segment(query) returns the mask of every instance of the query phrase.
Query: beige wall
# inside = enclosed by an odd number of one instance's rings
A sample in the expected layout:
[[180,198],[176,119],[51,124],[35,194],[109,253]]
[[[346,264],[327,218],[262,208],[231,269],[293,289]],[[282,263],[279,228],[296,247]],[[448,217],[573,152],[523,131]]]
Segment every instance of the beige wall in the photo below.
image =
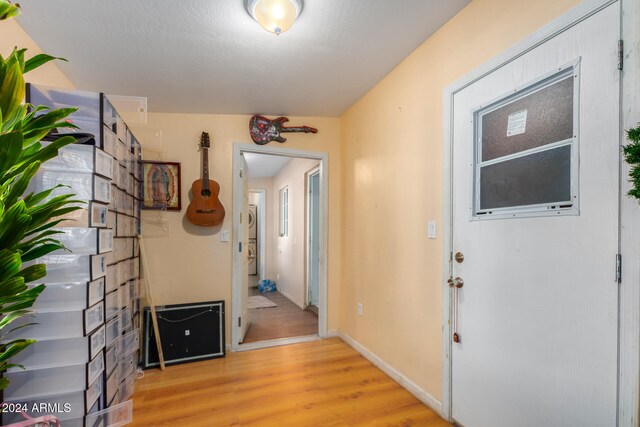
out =
[[[227,340],[230,340],[230,323],[232,284],[232,159],[234,142],[253,144],[249,136],[248,128],[249,116],[150,113],[145,128],[132,127],[134,134],[139,137],[143,146],[143,158],[159,158],[168,161],[180,162],[182,169],[182,211],[159,213],[155,211],[143,211],[142,232],[145,237],[155,301],[156,305],[184,303],[209,300],[226,300]],[[318,134],[289,133],[284,144],[271,141],[272,146],[329,153],[329,168],[329,304],[328,329],[337,329],[338,325],[340,247],[339,249],[340,216],[339,118],[290,117],[291,123],[308,125],[318,128]],[[221,188],[220,199],[226,210],[226,215],[223,225],[214,227],[198,227],[189,223],[184,215],[189,202],[189,194],[191,183],[200,177],[200,154],[198,150],[199,139],[202,131],[208,132],[211,138],[210,161],[210,177],[218,182]],[[155,133],[148,130],[162,130],[162,144],[158,144],[147,137]],[[230,242],[220,242],[220,229],[227,229],[230,233]],[[165,220],[163,227],[158,227],[157,223]]]
[[[372,90],[341,117],[342,173],[342,263],[340,329],[402,373],[435,398],[441,400],[443,252],[442,230],[443,218],[443,90],[467,73],[518,42],[578,3],[578,0],[475,0],[417,49]],[[430,218],[437,221],[437,240],[427,240],[427,222]],[[364,315],[360,318],[356,313],[357,303],[363,303]]]
[[[14,47],[23,48],[27,48],[26,59],[43,52],[19,25],[15,19],[5,21],[0,21],[0,53],[4,58],[11,52]],[[25,77],[27,81],[32,83],[65,88],[76,88],[69,79],[63,74],[55,63],[49,63],[28,73]],[[45,52],[51,55],[56,56],[56,52]]]
[[282,188],[288,187],[289,216],[288,221],[288,235],[276,237],[275,258],[275,279],[277,283],[278,290],[299,307],[304,308],[305,302],[305,238],[306,234],[305,227],[305,173],[320,165],[317,160],[294,158],[275,176],[271,201],[276,207],[276,217],[279,222],[279,193]]

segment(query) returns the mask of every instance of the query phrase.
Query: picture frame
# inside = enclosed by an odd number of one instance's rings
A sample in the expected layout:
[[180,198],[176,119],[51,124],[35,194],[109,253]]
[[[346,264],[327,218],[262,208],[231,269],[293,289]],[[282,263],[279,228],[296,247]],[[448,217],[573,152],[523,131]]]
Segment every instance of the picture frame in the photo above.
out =
[[180,163],[176,162],[148,161],[142,161],[143,175],[143,198],[141,208],[149,210],[166,210],[181,211],[181,178]]

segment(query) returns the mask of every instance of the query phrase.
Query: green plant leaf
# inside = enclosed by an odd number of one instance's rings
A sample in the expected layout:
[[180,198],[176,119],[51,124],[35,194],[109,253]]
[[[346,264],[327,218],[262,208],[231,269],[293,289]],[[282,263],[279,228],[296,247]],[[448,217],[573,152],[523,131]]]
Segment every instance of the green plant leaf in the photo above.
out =
[[44,114],[38,116],[23,126],[22,130],[26,133],[26,132],[45,129],[50,130],[58,127],[64,119],[74,112],[78,110],[77,108],[63,108],[61,109],[52,110]]
[[46,276],[46,264],[35,264],[22,269],[19,273],[20,276],[24,278],[25,283],[34,282],[32,281],[38,280]]
[[[20,15],[21,11],[20,6],[17,4],[14,5],[5,0],[1,0],[0,3],[0,20],[6,20]],[[4,387],[0,387],[1,390]]]
[[17,274],[20,270],[22,265],[20,254],[16,251],[12,251],[5,249],[0,250],[0,277],[5,278],[10,278]]
[[17,354],[36,341],[31,339],[17,339],[5,344],[5,348],[3,352],[0,352],[0,362],[5,362],[9,359]]
[[5,120],[3,124],[3,132],[5,133],[13,131],[20,131],[21,127],[22,118],[27,111],[25,105],[20,105],[16,111],[16,113],[11,117],[5,117]]
[[20,276],[16,276],[4,281],[0,283],[0,297],[4,297],[21,293],[27,289],[24,277]]
[[17,61],[7,66],[6,74],[0,86],[0,110],[2,110],[3,116],[5,121],[10,121],[20,105],[25,94],[25,85],[23,75],[19,64]]
[[18,294],[4,297],[0,296],[0,313],[7,313],[11,311],[7,309],[7,306],[20,302],[31,302],[31,305],[39,295],[45,288],[45,285],[41,284],[30,288]]
[[38,54],[26,61],[24,69],[24,74],[47,63],[53,60],[59,60],[66,61],[66,59],[45,54]]
[[[41,257],[57,250],[66,249],[64,245],[57,243],[46,243],[35,247],[27,252],[22,254],[22,258],[24,262],[30,261]],[[31,282],[38,279],[32,279]]]
[[37,173],[39,169],[41,164],[39,161],[35,161],[28,166],[20,176],[12,185],[10,191],[6,195],[4,199],[7,206],[11,206],[16,203],[19,197],[23,195],[27,188],[33,176]]
[[22,134],[19,132],[13,132],[0,135],[0,174],[3,174],[13,166],[21,154],[23,141]]
[[8,208],[0,220],[0,249],[11,249],[21,241],[30,225],[31,221],[31,216],[26,213],[27,208],[23,201],[21,200]]

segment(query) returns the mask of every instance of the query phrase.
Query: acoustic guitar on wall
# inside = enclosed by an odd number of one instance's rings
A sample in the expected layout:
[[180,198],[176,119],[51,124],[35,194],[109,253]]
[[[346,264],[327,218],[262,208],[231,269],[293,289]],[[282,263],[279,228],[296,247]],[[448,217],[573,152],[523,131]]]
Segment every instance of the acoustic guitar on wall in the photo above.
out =
[[202,178],[193,182],[192,187],[192,199],[188,207],[186,215],[188,220],[195,225],[204,226],[214,226],[220,224],[224,220],[225,214],[225,210],[218,198],[220,190],[219,184],[215,181],[209,179],[209,173],[208,150],[210,146],[210,141],[208,133],[202,132],[200,144],[202,152]]

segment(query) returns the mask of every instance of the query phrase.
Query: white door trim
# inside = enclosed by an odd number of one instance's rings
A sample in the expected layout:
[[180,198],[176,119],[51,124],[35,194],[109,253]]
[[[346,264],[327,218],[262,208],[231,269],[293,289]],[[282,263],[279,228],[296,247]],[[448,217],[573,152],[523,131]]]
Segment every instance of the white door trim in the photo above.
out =
[[310,304],[309,297],[310,275],[310,249],[309,240],[311,224],[310,217],[311,219],[311,198],[309,197],[310,191],[310,178],[320,173],[320,169],[319,166],[311,169],[305,173],[305,301],[304,303],[306,308]]
[[[453,101],[455,94],[491,73],[509,63],[617,1],[613,0],[586,0],[575,8],[542,28],[517,45],[479,67],[445,89],[444,94],[444,182],[443,243],[444,247],[442,287],[443,291],[442,379],[442,418],[451,420],[452,401],[451,376],[451,296],[447,283],[452,271],[451,257],[452,251],[452,175]],[[621,300],[620,313],[620,353],[619,378],[618,425],[638,426],[638,405],[639,393],[637,381],[640,374],[640,326],[637,321],[640,310],[640,283],[629,281],[625,283],[624,278],[620,293]],[[623,75],[624,96],[622,100],[623,122],[620,129],[634,126],[640,118],[634,109],[638,98],[638,72],[636,68],[638,63],[638,21],[640,10],[636,0],[620,0],[623,13],[623,36],[625,40],[625,60],[628,64]],[[623,277],[636,278],[640,275],[640,249],[635,241],[640,228],[640,211],[636,202],[623,200],[621,204],[622,230],[628,229],[622,236],[622,253],[628,262],[623,264]]]
[[[231,351],[243,351],[248,344],[239,344],[241,329],[236,321],[242,312],[241,300],[242,292],[242,256],[238,250],[240,242],[238,239],[240,226],[240,219],[237,213],[242,211],[242,191],[241,180],[236,173],[241,164],[241,153],[255,153],[314,159],[320,161],[320,210],[321,214],[320,223],[320,243],[319,294],[318,335],[323,338],[327,336],[328,298],[328,198],[328,153],[284,148],[273,146],[265,146],[235,142],[233,148],[233,166],[232,238],[232,276]],[[268,341],[259,346],[264,347],[270,346]],[[288,343],[299,342],[294,337]],[[300,342],[304,341],[306,337],[299,337]]]

